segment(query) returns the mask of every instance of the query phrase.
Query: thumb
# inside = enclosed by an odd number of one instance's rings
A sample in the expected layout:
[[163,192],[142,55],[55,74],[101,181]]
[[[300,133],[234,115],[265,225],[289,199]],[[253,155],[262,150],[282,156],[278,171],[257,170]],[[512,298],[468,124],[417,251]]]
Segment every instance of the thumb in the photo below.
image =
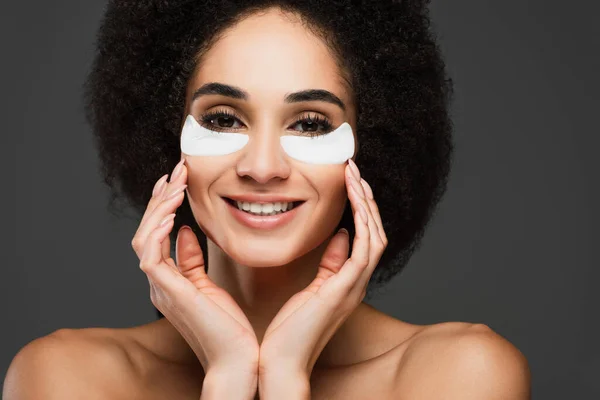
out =
[[177,266],[182,275],[194,283],[199,279],[206,277],[205,265],[204,260],[203,253],[196,235],[189,226],[182,226],[178,233],[176,241],[176,260]]
[[342,228],[336,233],[330,241],[321,259],[320,267],[327,269],[335,273],[339,271],[348,258],[349,246],[349,235],[346,229]]

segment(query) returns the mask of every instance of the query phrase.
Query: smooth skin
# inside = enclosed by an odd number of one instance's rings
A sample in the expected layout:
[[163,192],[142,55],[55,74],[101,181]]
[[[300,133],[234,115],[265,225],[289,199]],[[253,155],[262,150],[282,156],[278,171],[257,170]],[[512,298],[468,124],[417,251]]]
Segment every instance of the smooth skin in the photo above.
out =
[[[306,289],[296,294],[284,305],[268,327],[260,346],[246,317],[230,295],[214,283],[206,274],[201,248],[194,234],[184,227],[180,230],[176,244],[177,262],[170,257],[168,250],[168,234],[173,225],[174,212],[183,199],[183,184],[168,191],[157,189],[160,194],[151,201],[133,243],[140,260],[140,268],[147,274],[150,284],[152,302],[179,331],[198,357],[208,378],[215,375],[215,382],[223,382],[223,387],[214,387],[214,393],[231,393],[232,397],[253,398],[259,381],[262,398],[273,398],[286,394],[292,384],[298,391],[299,398],[310,398],[309,378],[317,359],[325,345],[337,329],[364,298],[369,279],[387,243],[380,216],[368,185],[360,176],[357,166],[350,160],[346,172],[346,183],[355,218],[356,231],[352,255],[348,259],[349,241],[347,232],[338,232],[326,248],[316,277]],[[185,176],[185,166],[181,161],[176,168]]]
[[[182,120],[189,114],[198,119],[206,112],[225,109],[236,113],[235,128],[248,133],[253,139],[240,153],[220,157],[184,157],[169,177],[160,177],[132,243],[150,286],[151,301],[167,318],[131,328],[61,329],[27,344],[13,359],[4,382],[3,399],[39,399],[301,399],[524,400],[530,397],[530,372],[523,353],[485,325],[456,322],[417,326],[391,317],[362,302],[369,279],[387,243],[375,199],[352,160],[345,165],[309,166],[286,159],[278,145],[282,131],[299,132],[297,118],[307,113],[327,116],[335,127],[347,120],[356,132],[356,117],[352,96],[339,77],[339,70],[326,46],[292,18],[273,9],[241,21],[211,48],[205,61],[190,80]],[[219,195],[262,192],[292,195],[306,200],[295,219],[274,233],[258,232],[233,222]],[[185,226],[178,233],[174,260],[169,253],[169,233],[173,226],[172,218],[186,195],[195,217],[208,238],[208,273],[195,235]],[[282,99],[286,93],[311,88],[327,89],[345,102],[346,109],[318,101],[284,105]],[[247,102],[210,94],[191,102],[192,92],[207,82],[222,82],[244,89],[250,96]],[[348,235],[333,232],[348,199],[353,211],[356,234],[350,256]]]
[[[141,331],[92,328],[81,330],[63,329],[30,343],[18,353],[11,365],[4,387],[4,399],[74,399],[83,396],[90,399],[165,398],[253,398],[261,388],[260,398],[325,398],[496,399],[517,400],[530,398],[530,375],[526,360],[516,348],[482,324],[445,323],[428,326],[415,326],[390,320],[376,311],[359,313],[367,323],[373,321],[386,328],[372,331],[376,339],[386,342],[385,335],[398,335],[396,344],[387,351],[371,358],[352,364],[313,370],[308,387],[305,371],[297,365],[310,366],[315,354],[348,313],[364,295],[364,283],[369,271],[364,258],[352,265],[352,256],[342,264],[339,257],[349,247],[345,233],[337,233],[329,248],[339,250],[326,252],[319,274],[310,287],[289,300],[271,324],[257,354],[255,337],[247,328],[247,320],[233,300],[206,277],[200,250],[193,234],[183,227],[177,238],[177,264],[165,250],[172,221],[171,215],[183,199],[181,188],[186,173],[184,165],[181,175],[170,183],[163,182],[163,187],[152,200],[136,234],[135,248],[145,237],[140,266],[149,278],[153,303],[168,317],[156,323],[153,331],[161,340],[176,339],[157,325],[168,320],[194,352],[203,368],[193,363],[186,352],[166,351],[172,359],[166,359],[160,345],[151,343]],[[376,204],[364,179],[357,181],[352,165],[345,169],[349,196],[355,207],[366,204],[370,211],[365,225],[359,210],[355,215],[357,234],[355,245],[358,252],[370,246],[371,233],[379,233],[380,223],[368,224],[369,218],[375,223]],[[249,359],[260,354],[268,359],[253,378]],[[204,368],[211,356],[223,363],[230,362],[230,368],[216,369]],[[273,346],[279,346],[293,363],[270,356]],[[329,303],[318,294],[335,294]],[[345,276],[340,273],[348,265],[355,267]],[[221,329],[211,329],[207,321],[219,324]],[[361,182],[362,190],[355,190],[355,182]],[[201,371],[219,371],[221,374],[205,374]],[[319,306],[309,309],[312,300]],[[196,304],[196,313],[192,309],[188,304]],[[232,343],[221,339],[234,337]],[[377,259],[380,250],[371,253]],[[346,276],[354,285],[344,282]],[[266,374],[261,382],[259,372]]]

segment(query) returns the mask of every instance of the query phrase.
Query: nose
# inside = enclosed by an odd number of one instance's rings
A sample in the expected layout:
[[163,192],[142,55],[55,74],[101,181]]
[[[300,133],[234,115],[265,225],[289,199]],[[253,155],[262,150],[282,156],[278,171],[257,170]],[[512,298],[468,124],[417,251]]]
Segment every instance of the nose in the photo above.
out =
[[244,152],[236,165],[237,174],[241,177],[247,176],[259,183],[264,184],[274,179],[285,179],[289,177],[290,173],[290,167],[284,156],[282,148],[280,144],[280,134],[274,130],[272,132],[262,131],[254,134],[250,136],[250,140],[242,151]]

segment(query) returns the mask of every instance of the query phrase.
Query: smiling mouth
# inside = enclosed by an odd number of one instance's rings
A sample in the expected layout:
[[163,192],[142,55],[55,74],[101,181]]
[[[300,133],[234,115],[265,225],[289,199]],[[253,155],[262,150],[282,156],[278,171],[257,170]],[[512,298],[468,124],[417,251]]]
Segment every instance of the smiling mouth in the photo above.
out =
[[232,206],[243,212],[253,215],[260,216],[270,216],[284,214],[306,202],[304,201],[282,202],[260,203],[245,202],[234,200],[229,198],[223,197],[224,200]]

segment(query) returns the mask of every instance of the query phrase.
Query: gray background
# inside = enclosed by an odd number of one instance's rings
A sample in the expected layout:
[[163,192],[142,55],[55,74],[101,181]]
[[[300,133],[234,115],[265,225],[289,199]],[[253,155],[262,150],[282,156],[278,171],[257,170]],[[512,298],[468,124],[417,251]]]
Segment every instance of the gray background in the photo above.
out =
[[[427,324],[453,320],[485,323],[525,353],[532,369],[534,399],[600,399],[600,332],[598,321],[600,300],[597,244],[600,163],[594,155],[599,145],[599,55],[598,3],[590,1],[456,0],[432,2],[433,19],[456,89],[453,110],[457,151],[449,188],[419,252],[412,259],[406,270],[389,284],[387,291],[369,303],[394,316],[412,323]],[[138,222],[113,216],[107,212],[107,192],[100,180],[97,159],[82,112],[80,87],[91,61],[93,39],[103,8],[102,2],[34,1],[4,3],[1,19],[2,61],[2,204],[2,267],[0,271],[0,306],[3,317],[0,356],[0,373],[3,377],[14,354],[28,342],[62,327],[122,327],[146,323],[154,319],[147,281],[129,244]]]

